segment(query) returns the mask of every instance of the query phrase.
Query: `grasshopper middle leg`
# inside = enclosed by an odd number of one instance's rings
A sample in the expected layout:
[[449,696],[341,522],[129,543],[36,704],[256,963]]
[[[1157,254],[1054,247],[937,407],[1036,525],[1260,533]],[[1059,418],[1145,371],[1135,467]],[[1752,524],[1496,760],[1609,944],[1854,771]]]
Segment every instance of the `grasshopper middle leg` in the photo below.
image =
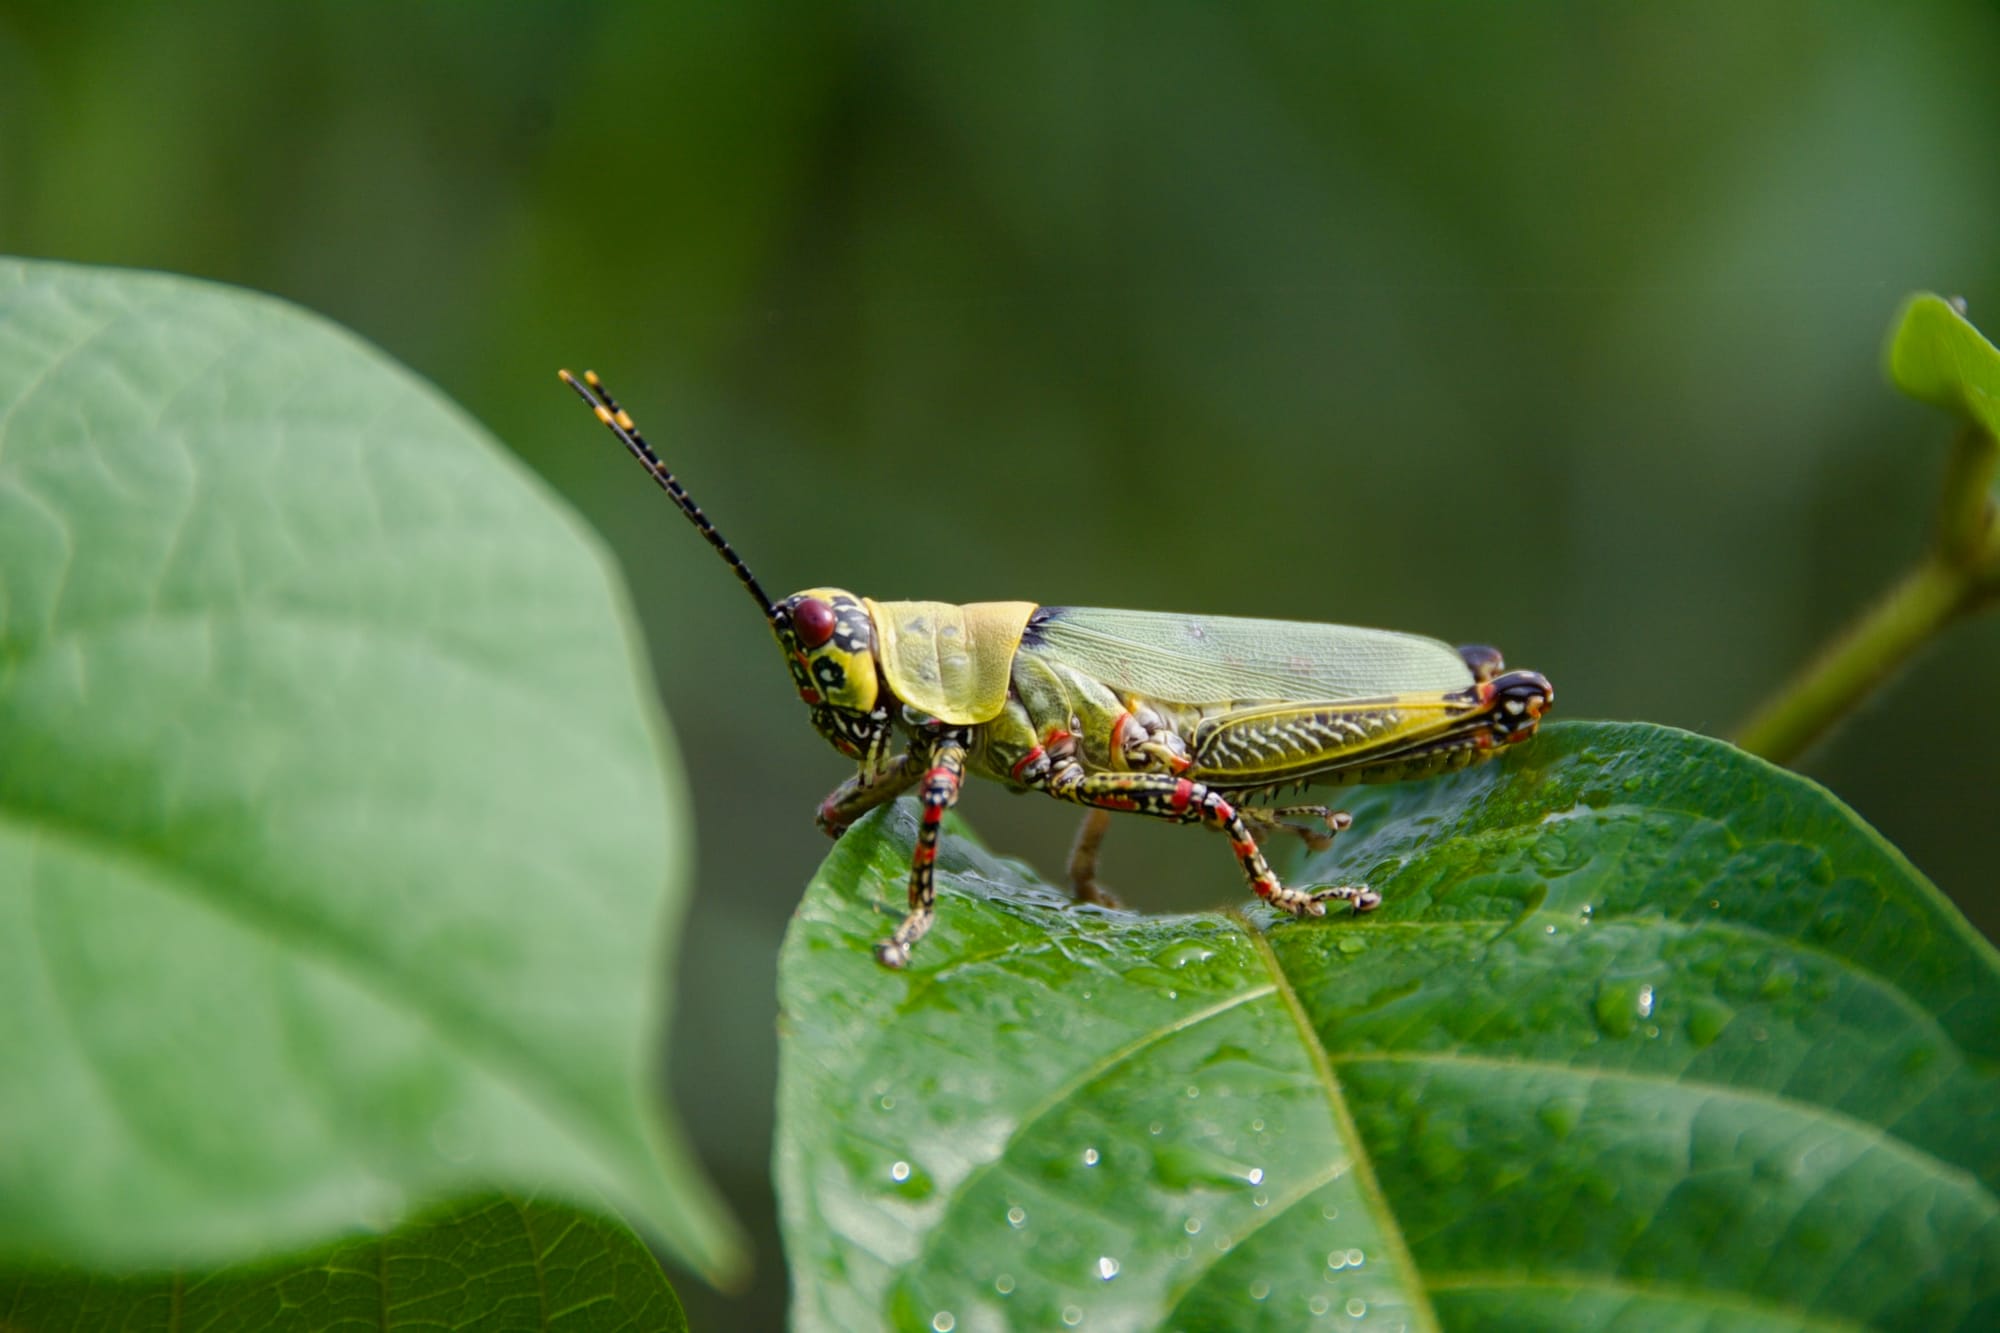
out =
[[866,813],[904,793],[917,783],[922,774],[918,764],[907,751],[890,757],[879,771],[871,774],[865,770],[840,785],[823,800],[815,816],[815,825],[831,837],[837,838]]

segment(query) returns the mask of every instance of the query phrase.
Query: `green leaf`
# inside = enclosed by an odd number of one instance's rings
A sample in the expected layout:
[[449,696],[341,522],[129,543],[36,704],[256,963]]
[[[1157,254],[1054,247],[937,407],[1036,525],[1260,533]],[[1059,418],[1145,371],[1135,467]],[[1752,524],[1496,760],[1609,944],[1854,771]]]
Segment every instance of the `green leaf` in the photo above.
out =
[[[901,911],[911,824],[908,810],[873,816],[843,838],[813,884],[783,948],[779,1182],[799,1327],[1303,1328],[1371,1320],[1418,1329],[1991,1327],[2000,1316],[1999,983],[1994,952],[1903,858],[1817,785],[1710,740],[1650,726],[1570,724],[1501,761],[1430,782],[1355,793],[1355,827],[1295,883],[1366,879],[1386,896],[1374,915],[1297,923],[1265,911],[1157,918],[1069,907],[1020,868],[951,838],[937,925],[906,974],[879,969],[868,952]],[[1216,837],[1189,830],[1189,857],[1232,888],[1235,864]]]
[[1892,380],[1905,394],[1955,413],[1981,427],[1989,439],[2000,440],[2000,349],[1996,349],[1953,304],[1932,293],[1919,293],[1905,303],[1893,327],[1888,348],[1888,365]]
[[664,967],[683,901],[684,805],[618,586],[596,541],[477,426],[418,380],[345,332],[276,300],[163,276],[0,261],[0,1001],[6,1056],[0,1087],[0,1261],[106,1266],[210,1265],[392,1221],[428,1196],[499,1187],[587,1198],[602,1190],[701,1272],[727,1275],[741,1263],[736,1234],[652,1101]]
[[475,1329],[485,1333],[619,1333],[633,1329],[677,1333],[687,1327],[680,1303],[653,1258],[628,1229],[557,1204],[502,1199],[444,1208],[385,1236],[349,1239],[309,1255],[206,1274],[113,1280],[51,1275],[0,1283],[0,1324],[19,1333],[177,1333],[186,1328],[215,1333],[308,1333],[347,1326],[381,1331]]

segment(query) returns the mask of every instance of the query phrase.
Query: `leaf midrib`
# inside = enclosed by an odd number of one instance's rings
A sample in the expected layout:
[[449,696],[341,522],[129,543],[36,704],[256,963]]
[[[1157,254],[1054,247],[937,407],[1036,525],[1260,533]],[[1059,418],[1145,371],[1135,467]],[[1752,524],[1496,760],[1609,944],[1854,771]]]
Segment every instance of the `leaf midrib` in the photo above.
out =
[[1437,1333],[1442,1328],[1400,1224],[1383,1191],[1328,1054],[1265,933],[1239,918],[1293,1021],[1324,1092],[1338,1132],[1347,1145],[1355,1184],[1367,1208],[1374,1216],[1391,1263],[1399,1271],[1414,1325]]

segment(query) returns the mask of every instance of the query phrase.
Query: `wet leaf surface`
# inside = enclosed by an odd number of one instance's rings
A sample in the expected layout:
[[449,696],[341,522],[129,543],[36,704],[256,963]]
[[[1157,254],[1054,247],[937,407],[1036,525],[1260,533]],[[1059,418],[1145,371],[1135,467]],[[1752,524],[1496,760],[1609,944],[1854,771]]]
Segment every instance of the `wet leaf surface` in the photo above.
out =
[[[801,1327],[996,1328],[1729,1328],[1985,1327],[2000,1314],[2000,1131],[1994,1120],[2000,1010],[1994,951],[1902,857],[1817,785],[1708,739],[1651,726],[1566,723],[1504,761],[1428,783],[1352,792],[1355,829],[1289,878],[1298,883],[1367,879],[1386,899],[1373,915],[1298,923],[1258,908],[1165,918],[1076,908],[1022,867],[951,838],[938,925],[903,975],[879,969],[868,952],[900,913],[913,818],[907,807],[876,815],[840,841],[808,893],[785,945],[778,1173]],[[1189,830],[1191,868],[1233,888],[1231,860],[1215,836]]]

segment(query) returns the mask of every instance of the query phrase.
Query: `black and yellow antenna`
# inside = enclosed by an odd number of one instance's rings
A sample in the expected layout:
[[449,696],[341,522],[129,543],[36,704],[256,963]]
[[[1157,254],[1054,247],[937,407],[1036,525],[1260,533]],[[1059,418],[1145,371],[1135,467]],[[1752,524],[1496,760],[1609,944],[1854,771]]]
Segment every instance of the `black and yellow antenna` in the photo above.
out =
[[627,447],[727,563],[758,604],[766,619],[777,622],[778,612],[751,571],[690,497],[643,437],[630,415],[617,404],[594,371],[586,371],[581,381],[565,369],[558,372],[561,379],[587,403],[601,422]]

